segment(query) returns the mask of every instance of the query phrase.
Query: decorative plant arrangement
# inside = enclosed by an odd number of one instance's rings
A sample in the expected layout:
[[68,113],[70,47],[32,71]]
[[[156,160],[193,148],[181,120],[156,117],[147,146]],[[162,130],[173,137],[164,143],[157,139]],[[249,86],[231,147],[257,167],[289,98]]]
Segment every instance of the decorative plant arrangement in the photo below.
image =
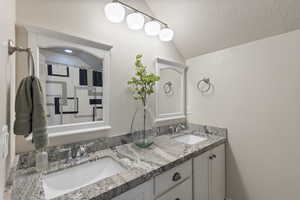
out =
[[154,93],[154,87],[156,82],[160,80],[160,77],[152,73],[147,73],[147,67],[143,64],[141,60],[143,56],[139,54],[136,57],[135,65],[136,69],[136,73],[128,82],[129,87],[132,89],[133,94],[133,98],[142,104],[142,108],[138,107],[133,117],[131,127],[131,133],[135,135],[135,141],[136,145],[142,148],[146,148],[152,145],[153,141],[151,139],[151,132],[153,120],[153,116],[151,111],[147,105],[147,101],[149,96]]

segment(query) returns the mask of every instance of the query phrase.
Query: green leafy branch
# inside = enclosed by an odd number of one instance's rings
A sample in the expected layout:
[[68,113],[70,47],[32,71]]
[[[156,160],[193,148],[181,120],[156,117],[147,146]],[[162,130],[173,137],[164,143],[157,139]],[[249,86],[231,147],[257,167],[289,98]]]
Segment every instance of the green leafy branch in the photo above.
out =
[[143,55],[140,54],[136,56],[135,67],[136,67],[136,71],[135,76],[134,76],[128,81],[128,85],[133,89],[133,96],[135,100],[141,100],[144,106],[146,104],[147,96],[151,95],[154,91],[154,87],[156,82],[160,80],[160,77],[152,73],[147,73],[146,66],[144,66],[141,60],[143,56]]

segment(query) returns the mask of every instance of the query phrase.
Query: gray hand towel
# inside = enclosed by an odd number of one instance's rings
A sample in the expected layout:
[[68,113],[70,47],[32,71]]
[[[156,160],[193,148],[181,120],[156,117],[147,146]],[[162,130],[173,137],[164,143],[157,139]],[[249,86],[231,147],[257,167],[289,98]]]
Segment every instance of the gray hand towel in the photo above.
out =
[[16,119],[14,125],[14,131],[16,135],[22,135],[25,137],[29,136],[32,132],[32,139],[35,145],[35,148],[38,150],[46,147],[48,143],[47,124],[46,113],[45,108],[44,97],[42,89],[40,82],[38,78],[33,76],[30,76],[23,79],[18,89],[15,103]]

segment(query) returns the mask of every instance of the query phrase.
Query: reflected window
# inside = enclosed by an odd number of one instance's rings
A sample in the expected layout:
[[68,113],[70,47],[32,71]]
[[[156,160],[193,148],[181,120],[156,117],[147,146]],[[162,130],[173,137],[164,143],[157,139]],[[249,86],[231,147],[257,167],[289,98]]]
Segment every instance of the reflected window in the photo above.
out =
[[61,47],[57,47],[55,48],[44,48],[40,49],[40,77],[46,97],[48,126],[77,123],[84,122],[103,121],[103,84],[103,60],[87,52],[76,49],[72,49]]

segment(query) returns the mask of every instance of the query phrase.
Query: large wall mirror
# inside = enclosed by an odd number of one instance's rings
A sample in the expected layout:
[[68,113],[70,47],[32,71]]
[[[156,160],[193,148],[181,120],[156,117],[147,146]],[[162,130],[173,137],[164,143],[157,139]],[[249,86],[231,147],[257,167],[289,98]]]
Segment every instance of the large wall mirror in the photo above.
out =
[[50,136],[94,131],[98,130],[109,129],[109,50],[111,47],[88,40],[49,31],[41,30],[34,28],[28,28],[28,42],[30,48],[34,50],[34,54],[36,66],[35,73],[40,79],[44,90],[47,109],[48,132]]
[[156,74],[160,76],[160,79],[156,86],[156,115],[157,121],[163,121],[177,119],[185,119],[186,117],[186,66],[182,64],[174,62],[159,58],[156,58]]
[[59,46],[61,47],[42,48],[39,50],[40,54],[39,75],[46,95],[47,115],[48,126],[71,124],[83,122],[103,121],[103,106],[102,101],[104,97],[103,94],[103,59],[97,57],[82,50],[65,47]]

